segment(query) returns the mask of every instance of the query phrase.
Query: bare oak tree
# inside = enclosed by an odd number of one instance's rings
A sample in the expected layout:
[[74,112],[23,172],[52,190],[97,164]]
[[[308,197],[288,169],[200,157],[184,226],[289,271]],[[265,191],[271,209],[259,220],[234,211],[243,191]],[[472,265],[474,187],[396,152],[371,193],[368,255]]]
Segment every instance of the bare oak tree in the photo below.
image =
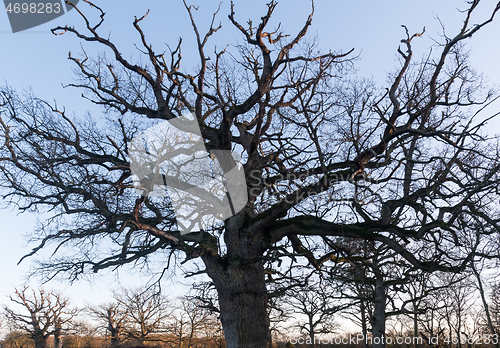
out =
[[10,300],[22,310],[13,309],[7,306],[5,308],[6,316],[8,320],[16,329],[26,333],[34,340],[36,348],[46,348],[49,336],[54,335],[55,339],[55,344],[57,344],[61,334],[68,324],[76,314],[77,310],[69,308],[69,301],[63,297],[60,293],[52,291],[48,292],[42,289],[38,290],[31,289],[25,286],[21,289],[16,289],[14,294],[10,296]]
[[[181,297],[179,306],[173,310],[170,316],[169,334],[173,334],[178,345],[178,347],[184,347],[189,348],[193,347],[194,339],[204,333],[212,332],[216,330],[216,324],[213,323],[214,318],[211,312],[203,306],[200,302],[188,297]],[[208,326],[212,326],[209,329]]]
[[161,332],[165,330],[165,320],[170,314],[172,310],[169,310],[168,301],[165,297],[153,289],[145,289],[138,288],[134,289],[124,289],[114,294],[115,299],[119,305],[121,312],[126,313],[125,323],[126,323],[125,331],[129,337],[138,340],[142,345],[146,341],[152,339],[152,335]]
[[[106,14],[100,7],[90,4],[101,17],[93,24],[81,8],[76,8],[83,20],[83,28],[64,26],[53,29],[54,34],[69,33],[112,54],[95,57],[68,55],[80,74],[73,86],[83,89],[85,97],[104,108],[107,118],[97,121],[72,118],[55,106],[31,96],[22,99],[10,88],[0,90],[0,122],[3,142],[0,152],[0,186],[6,190],[5,199],[25,210],[48,208],[55,216],[37,231],[40,242],[28,256],[53,243],[59,247],[75,248],[73,253],[58,253],[39,268],[49,276],[66,271],[73,280],[87,270],[94,271],[147,260],[153,255],[164,257],[167,265],[172,253],[183,253],[186,261],[198,258],[217,289],[221,321],[225,332],[227,347],[268,347],[270,342],[266,273],[278,272],[299,257],[316,269],[337,261],[336,241],[340,238],[358,238],[386,246],[414,267],[425,271],[461,272],[473,257],[496,257],[483,248],[500,229],[497,211],[499,161],[497,144],[484,134],[483,108],[494,100],[494,94],[484,89],[481,77],[470,67],[463,43],[493,20],[500,7],[498,2],[487,19],[471,22],[480,0],[465,2],[463,25],[453,37],[444,32],[441,42],[421,60],[414,58],[412,44],[422,33],[412,34],[407,28],[397,52],[401,63],[386,89],[377,89],[372,82],[349,78],[351,60],[349,52],[317,53],[319,48],[305,38],[313,19],[314,7],[299,32],[290,36],[278,29],[269,28],[277,3],[271,0],[263,16],[255,22],[238,18],[235,5],[231,3],[228,20],[244,40],[240,45],[210,52],[207,42],[217,37],[216,12],[205,35],[196,26],[195,7],[184,3],[196,38],[199,61],[195,72],[183,66],[180,41],[166,54],[154,50],[141,26],[147,15],[134,19],[143,61],[133,62],[100,30]],[[246,180],[248,202],[243,209],[221,223],[194,233],[182,234],[170,200],[137,194],[130,167],[130,141],[161,121],[177,119],[188,112],[196,117],[206,149],[216,155],[230,150],[240,155]],[[231,156],[216,156],[226,172],[237,165]],[[484,227],[477,233],[471,233],[477,223]]]
[[296,326],[300,332],[308,338],[305,342],[310,342],[309,347],[316,348],[316,341],[319,336],[327,334],[333,335],[340,327],[339,323],[335,321],[335,315],[345,307],[339,306],[339,302],[333,287],[321,282],[310,284],[303,288],[296,288],[290,291],[287,297],[287,301],[293,309],[291,310],[297,315],[295,316]]
[[118,302],[109,302],[111,303],[102,304],[98,306],[91,306],[86,309],[94,319],[99,323],[100,327],[103,327],[110,334],[111,338],[111,345],[115,346],[119,345],[124,337],[125,329],[125,322],[127,318],[127,312],[123,310]]

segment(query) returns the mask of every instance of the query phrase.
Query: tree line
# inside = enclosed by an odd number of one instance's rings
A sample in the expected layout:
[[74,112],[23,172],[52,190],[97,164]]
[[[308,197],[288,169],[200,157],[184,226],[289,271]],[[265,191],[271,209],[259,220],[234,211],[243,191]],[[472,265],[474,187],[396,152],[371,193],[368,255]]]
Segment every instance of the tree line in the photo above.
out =
[[4,337],[1,343],[2,347],[16,348],[25,347],[45,348],[50,347],[60,348],[65,347],[83,348],[88,347],[125,347],[149,345],[167,347],[224,347],[222,329],[216,315],[199,305],[195,299],[186,297],[175,300],[169,299],[154,289],[124,289],[114,293],[112,301],[98,305],[88,305],[83,308],[72,306],[70,300],[57,291],[48,291],[26,287],[16,289],[10,297],[11,304],[4,307],[3,317],[5,325]]
[[[213,284],[209,282],[193,284],[191,294],[175,299],[169,298],[153,287],[141,289],[122,289],[113,293],[113,298],[110,302],[78,308],[59,292],[25,287],[18,288],[9,297],[11,303],[5,306],[1,317],[3,338],[0,342],[2,348],[34,348],[165,347],[187,348],[196,347],[226,347],[220,316],[220,310]],[[486,277],[482,272],[470,271],[459,275],[423,273],[404,282],[385,281],[385,289],[387,304],[384,314],[386,320],[385,341],[386,346],[420,348],[443,348],[499,347],[500,323],[500,283],[492,273]],[[321,274],[305,279],[302,287],[292,287],[278,296],[274,296],[268,305],[273,347],[293,347],[346,346],[364,348],[373,346],[376,335],[373,330],[378,320],[374,313],[377,302],[377,283],[371,280],[369,271],[361,278],[358,269],[328,274]],[[359,330],[353,330],[344,324],[347,320],[356,325]],[[342,278],[348,273],[357,279]]]

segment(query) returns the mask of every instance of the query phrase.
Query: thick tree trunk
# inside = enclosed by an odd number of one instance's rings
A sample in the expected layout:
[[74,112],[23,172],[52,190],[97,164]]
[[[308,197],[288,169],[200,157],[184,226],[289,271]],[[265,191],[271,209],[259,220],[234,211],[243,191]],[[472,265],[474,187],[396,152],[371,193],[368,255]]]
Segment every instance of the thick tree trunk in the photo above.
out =
[[212,279],[217,290],[220,309],[220,318],[224,331],[227,348],[266,348],[271,347],[270,323],[267,310],[268,296],[265,280],[265,272],[262,257],[266,244],[250,230],[245,230],[243,217],[238,214],[226,220],[226,228],[224,238],[227,250],[226,255],[221,257],[214,251],[213,253],[207,252],[202,255],[208,276]]
[[34,339],[35,347],[36,348],[46,348],[47,346],[47,338],[45,337],[41,337],[37,335],[36,335],[32,338]]
[[120,343],[120,337],[123,329],[121,320],[117,321],[115,321],[115,314],[114,314],[112,309],[110,308],[108,309],[107,310],[107,317],[108,325],[107,329],[110,333],[111,339],[111,346],[114,347],[118,346]]
[[372,325],[373,343],[373,348],[385,348],[385,330],[386,312],[385,314],[386,306],[386,299],[384,282],[383,277],[379,272],[375,271],[375,289],[374,308]]
[[220,307],[220,317],[223,327],[225,335],[227,348],[266,348],[270,346],[271,339],[269,325],[269,319],[267,311],[267,292],[264,280],[264,269],[260,263],[257,265],[252,265],[242,266],[227,272],[227,277],[220,279],[217,277],[212,278],[217,288]]
[[57,334],[54,338],[54,348],[62,348],[63,344],[62,343],[61,337],[58,335]]
[[111,334],[111,344],[113,347],[118,346],[120,342],[119,331],[120,330],[110,330]]
[[61,339],[62,329],[60,320],[57,320],[55,325],[54,336],[54,348],[62,348],[62,341]]

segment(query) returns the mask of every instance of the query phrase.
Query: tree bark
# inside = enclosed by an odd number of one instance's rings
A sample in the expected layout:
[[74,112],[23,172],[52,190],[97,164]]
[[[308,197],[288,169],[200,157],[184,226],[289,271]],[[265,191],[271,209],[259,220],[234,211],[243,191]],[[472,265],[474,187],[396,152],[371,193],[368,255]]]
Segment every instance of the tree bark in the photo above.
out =
[[54,337],[54,348],[62,348],[63,344],[62,346],[62,341],[60,336],[58,335]]
[[266,348],[270,346],[271,338],[269,326],[270,324],[267,309],[267,291],[264,279],[264,269],[262,263],[257,264],[233,267],[225,273],[223,277],[219,275],[212,277],[218,292],[218,296],[220,307],[220,318],[224,330],[227,348]]
[[384,281],[383,276],[379,271],[374,270],[375,276],[375,287],[374,306],[374,310],[372,324],[373,344],[373,348],[385,348],[385,330],[386,312],[385,314],[386,306],[386,299]]
[[47,346],[47,338],[43,336],[36,335],[32,338],[34,339],[35,347],[36,348],[46,348]]
[[61,341],[62,327],[61,321],[59,318],[55,323],[55,328],[53,333],[54,337],[54,348],[62,348],[62,339]]
[[205,253],[202,257],[206,267],[207,273],[213,281],[217,291],[220,310],[220,318],[224,331],[227,348],[267,348],[271,346],[270,322],[267,310],[268,295],[266,286],[264,265],[261,256],[261,244],[254,240],[241,240],[250,234],[238,228],[230,228],[235,219],[237,224],[240,219],[236,216],[229,219],[225,237],[227,252],[226,256],[221,257],[216,254]]
[[113,329],[114,330],[110,330],[111,334],[111,346],[115,347],[119,345],[120,341],[119,332],[119,330]]

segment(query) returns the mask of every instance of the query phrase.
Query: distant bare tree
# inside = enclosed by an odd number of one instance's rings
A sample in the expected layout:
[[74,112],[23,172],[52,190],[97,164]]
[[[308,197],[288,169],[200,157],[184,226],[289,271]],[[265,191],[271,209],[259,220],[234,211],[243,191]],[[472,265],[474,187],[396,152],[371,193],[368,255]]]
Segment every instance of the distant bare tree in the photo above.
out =
[[331,334],[339,329],[339,324],[334,321],[334,315],[350,305],[338,307],[340,303],[332,286],[321,282],[315,282],[302,288],[296,288],[289,290],[286,300],[294,313],[296,314],[295,319],[297,323],[296,326],[303,334],[307,335],[311,342],[310,347],[315,348],[315,338],[320,334]]
[[216,290],[212,282],[199,282],[192,285],[193,295],[188,295],[183,297],[184,301],[189,301],[197,307],[197,311],[201,311],[203,314],[203,320],[201,321],[201,325],[196,325],[200,330],[202,336],[209,339],[219,348],[225,348],[225,340],[224,333],[220,319],[220,312]]
[[152,334],[159,333],[164,329],[165,320],[171,313],[166,297],[157,292],[153,289],[124,289],[120,292],[114,294],[115,299],[119,305],[121,311],[126,314],[126,320],[127,325],[125,329],[128,337],[138,340],[141,344],[150,339]]
[[212,316],[210,311],[203,307],[203,303],[197,301],[190,297],[182,297],[180,300],[180,306],[175,309],[172,316],[173,320],[170,327],[170,333],[173,333],[176,338],[179,348],[183,347],[190,348],[193,346],[193,339],[203,333],[207,329],[206,325],[211,325]]
[[[487,332],[491,335],[497,334],[497,330],[495,328],[494,319],[493,321],[490,305],[487,299],[485,281],[485,277],[483,273],[485,269],[492,268],[497,265],[490,265],[485,262],[479,262],[476,264],[473,260],[471,263],[471,271],[474,276],[475,280],[475,285],[479,293],[483,309],[484,316],[486,323],[487,328]],[[495,348],[500,348],[500,344],[497,340],[494,344]]]
[[222,325],[219,319],[213,316],[211,316],[205,321],[204,326],[204,337],[208,338],[212,342],[214,343],[216,348],[226,348],[226,345],[224,333]]
[[96,336],[98,332],[98,328],[90,322],[83,320],[74,320],[71,326],[71,330],[74,334],[75,344],[76,342],[76,348],[88,347],[92,347],[93,340]]
[[433,301],[433,305],[437,310],[437,321],[440,322],[445,334],[451,338],[456,339],[456,342],[451,341],[445,342],[448,347],[456,346],[460,348],[467,345],[467,339],[470,335],[470,330],[477,330],[477,325],[470,325],[474,322],[473,318],[476,317],[477,301],[477,294],[474,281],[469,274],[463,275],[453,275],[441,274],[436,283],[442,286],[441,291],[432,293],[430,297]]
[[56,345],[62,332],[78,311],[69,307],[69,300],[63,297],[60,293],[53,291],[46,292],[44,289],[36,290],[26,286],[21,289],[15,289],[15,293],[9,297],[11,301],[21,307],[20,312],[5,305],[5,311],[7,319],[13,326],[16,329],[26,333],[34,340],[36,348],[46,348],[49,336],[54,335]]
[[127,318],[127,312],[120,306],[118,302],[109,302],[111,303],[102,304],[98,306],[91,306],[87,307],[87,310],[91,315],[98,323],[102,327],[110,334],[111,340],[111,346],[117,346],[121,342],[125,329],[125,322]]

